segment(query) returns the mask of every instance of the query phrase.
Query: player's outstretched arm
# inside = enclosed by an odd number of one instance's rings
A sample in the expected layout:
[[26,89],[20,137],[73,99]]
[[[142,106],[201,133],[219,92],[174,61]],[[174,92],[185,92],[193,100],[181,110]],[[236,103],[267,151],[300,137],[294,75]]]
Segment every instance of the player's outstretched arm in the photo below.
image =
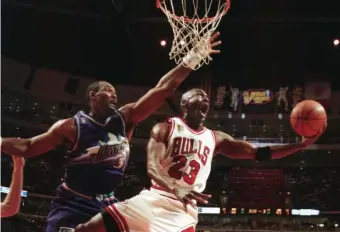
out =
[[11,185],[10,184],[10,189],[8,194],[3,202],[1,202],[1,218],[5,217],[9,217],[14,215],[18,213],[20,208],[21,197],[21,193],[23,185],[23,170],[25,163],[24,159],[20,157],[16,157],[12,156],[14,165],[13,169]]
[[[178,87],[186,78],[193,69],[187,67],[191,67],[192,63],[198,62],[194,60],[200,55],[191,52],[184,58],[182,63],[177,66],[162,77],[156,86],[150,90],[135,103],[126,105],[121,108],[121,112],[124,114],[125,118],[129,123],[136,124],[145,119],[162,106],[166,99],[170,97],[175,91]],[[216,54],[220,52],[219,50],[214,49],[221,44],[221,41],[218,41],[219,31],[211,37],[210,44],[210,54]]]
[[30,138],[26,139],[16,138],[1,138],[1,151],[7,154],[14,154],[14,156],[29,158],[37,156],[45,153],[52,149],[63,142],[66,138],[71,137],[76,138],[76,130],[71,130],[70,129],[74,127],[73,119],[68,119],[64,120],[61,120],[52,125],[50,129],[46,132],[40,135]]
[[280,145],[276,145],[264,147],[257,148],[252,144],[246,141],[240,140],[236,140],[227,134],[219,131],[214,131],[216,138],[216,145],[215,154],[222,154],[230,158],[237,159],[254,159],[260,161],[282,158],[295,153],[307,147],[315,142],[321,134],[311,138],[306,138],[302,140],[302,142]]

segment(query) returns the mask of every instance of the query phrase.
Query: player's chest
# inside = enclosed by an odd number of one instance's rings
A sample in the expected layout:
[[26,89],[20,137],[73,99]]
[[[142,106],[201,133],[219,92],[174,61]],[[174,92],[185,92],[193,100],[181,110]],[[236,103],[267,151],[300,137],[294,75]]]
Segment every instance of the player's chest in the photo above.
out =
[[210,160],[213,155],[213,154],[215,147],[215,143],[212,137],[207,136],[187,135],[182,135],[184,134],[173,137],[171,143],[170,156],[173,157],[180,156],[184,156],[190,159],[196,159],[200,160],[203,165],[207,165],[205,164]]

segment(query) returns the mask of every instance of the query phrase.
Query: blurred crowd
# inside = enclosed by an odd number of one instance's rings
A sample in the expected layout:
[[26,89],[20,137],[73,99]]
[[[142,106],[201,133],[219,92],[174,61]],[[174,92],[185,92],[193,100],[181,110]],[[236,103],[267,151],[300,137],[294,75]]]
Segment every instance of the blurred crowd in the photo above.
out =
[[[293,221],[295,220],[277,221],[267,221],[260,218],[255,219],[235,220],[231,218],[219,216],[199,216],[199,222],[197,226],[197,232],[245,232],[249,231],[256,232],[268,231],[273,232],[286,231],[284,232],[295,231],[340,231],[337,222],[325,220],[320,223],[305,220]],[[19,214],[18,216],[8,219],[2,219],[2,227],[3,231],[20,232],[41,232],[45,231],[45,217],[31,216],[24,214]]]
[[[52,124],[58,120],[73,116],[77,112],[82,109],[87,109],[87,105],[79,105],[45,99],[40,97],[33,96],[24,92],[20,92],[6,88],[2,88],[2,106],[1,104],[2,115],[5,120],[18,120],[46,127]],[[293,131],[287,120],[266,120],[263,118],[240,120],[233,118],[229,115],[222,119],[208,118],[205,123],[207,127],[211,129],[224,131],[236,138],[248,140],[253,142],[284,143],[295,142],[300,139]],[[146,120],[140,123],[136,128],[134,135],[135,138],[146,138],[149,136],[150,128],[156,123],[164,120],[168,115],[157,114],[150,117]],[[319,139],[324,143],[335,143],[340,141],[340,138],[336,129],[340,127],[338,120],[333,120],[329,117],[327,132]],[[19,136],[23,136],[21,132]]]
[[321,169],[311,168],[306,168],[300,168],[300,170],[293,169],[291,170],[287,169],[286,172],[287,187],[291,189],[293,193],[299,193],[293,196],[293,205],[302,208],[307,208],[329,210],[336,210],[340,209],[340,168],[325,168]]

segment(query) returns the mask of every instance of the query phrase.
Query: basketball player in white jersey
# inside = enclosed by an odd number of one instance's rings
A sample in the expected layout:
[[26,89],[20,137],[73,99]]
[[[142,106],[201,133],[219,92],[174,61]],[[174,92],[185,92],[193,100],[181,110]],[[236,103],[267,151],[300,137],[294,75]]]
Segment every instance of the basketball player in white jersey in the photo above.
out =
[[104,211],[93,218],[87,223],[77,227],[76,232],[129,232],[141,231],[150,232],[194,232],[198,217],[196,202],[207,204],[210,195],[203,194],[211,168],[211,161],[216,154],[222,154],[233,159],[253,159],[261,161],[285,157],[307,147],[315,142],[321,133],[317,137],[303,139],[300,143],[257,148],[247,141],[236,140],[227,134],[219,131],[212,131],[203,126],[210,105],[208,95],[202,89],[193,89],[182,95],[181,104],[183,114],[181,118],[171,118],[167,122],[156,124],[152,130],[147,149],[148,157],[148,172],[153,184],[150,190],[144,190],[138,195],[124,202],[117,203],[107,207]]

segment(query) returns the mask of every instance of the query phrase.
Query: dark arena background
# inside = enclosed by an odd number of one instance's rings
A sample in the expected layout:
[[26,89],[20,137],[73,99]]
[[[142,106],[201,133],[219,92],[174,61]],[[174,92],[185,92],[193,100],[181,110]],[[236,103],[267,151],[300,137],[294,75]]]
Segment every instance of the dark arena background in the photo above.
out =
[[[231,8],[218,27],[223,44],[220,49],[222,53],[213,57],[211,64],[193,72],[172,98],[168,99],[163,107],[137,127],[131,143],[131,157],[125,180],[116,192],[118,199],[128,199],[150,184],[146,171],[146,155],[145,148],[150,130],[154,124],[178,113],[180,96],[187,88],[202,87],[209,93],[212,105],[206,124],[209,128],[223,131],[238,139],[251,141],[258,145],[290,143],[301,140],[290,127],[289,114],[294,105],[304,99],[313,99],[322,103],[328,112],[328,128],[316,144],[303,151],[283,159],[260,163],[249,161],[237,161],[218,156],[213,162],[213,169],[205,192],[214,195],[209,206],[200,208],[198,231],[336,231],[340,222],[340,47],[340,19],[339,0],[232,0]],[[71,0],[4,0],[2,4],[1,123],[1,137],[30,137],[43,132],[58,119],[69,117],[86,105],[85,91],[89,83],[97,79],[107,80],[117,88],[119,105],[136,100],[157,82],[162,75],[175,65],[168,57],[173,35],[165,16],[156,8],[154,0]],[[9,232],[44,231],[49,205],[63,176],[64,147],[60,147],[42,156],[25,161],[24,194],[19,215],[1,220],[2,231]],[[11,180],[12,165],[11,156],[1,155],[1,184],[2,200]],[[258,96],[265,96],[249,103],[248,95]]]

